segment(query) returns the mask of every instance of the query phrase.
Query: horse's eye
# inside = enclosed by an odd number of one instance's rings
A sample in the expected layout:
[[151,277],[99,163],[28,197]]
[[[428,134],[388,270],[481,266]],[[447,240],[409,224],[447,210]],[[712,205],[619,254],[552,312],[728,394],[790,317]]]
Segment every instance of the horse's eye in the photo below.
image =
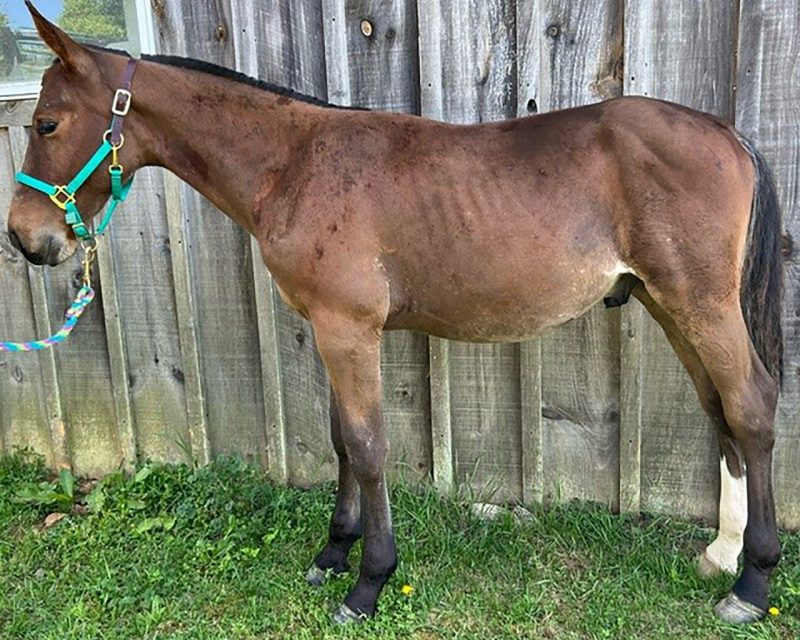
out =
[[56,122],[44,120],[45,121],[40,121],[37,125],[37,132],[41,135],[49,135],[55,132],[57,126],[58,126]]

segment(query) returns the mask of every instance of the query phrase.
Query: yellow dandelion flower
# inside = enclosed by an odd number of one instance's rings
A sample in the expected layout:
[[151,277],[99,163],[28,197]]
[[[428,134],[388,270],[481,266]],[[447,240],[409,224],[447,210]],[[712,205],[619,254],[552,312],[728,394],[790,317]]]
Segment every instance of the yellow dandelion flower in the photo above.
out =
[[774,606],[768,610],[769,612],[772,616],[778,616],[780,613],[780,611],[778,607],[774,607]]
[[406,596],[410,596],[414,591],[414,587],[408,584],[406,584],[402,586],[401,590],[402,594]]

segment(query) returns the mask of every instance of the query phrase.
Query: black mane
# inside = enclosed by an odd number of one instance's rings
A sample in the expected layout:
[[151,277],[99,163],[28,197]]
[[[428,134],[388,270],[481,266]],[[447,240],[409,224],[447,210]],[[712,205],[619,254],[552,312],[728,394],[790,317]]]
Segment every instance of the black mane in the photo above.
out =
[[[338,105],[330,103],[319,98],[298,92],[291,89],[258,79],[237,71],[211,63],[200,60],[178,56],[164,55],[142,54],[141,59],[148,61],[201,72],[228,79],[295,100],[326,108],[357,110],[369,110],[362,107]],[[133,57],[126,51],[89,44],[84,44],[89,48],[96,51],[129,57]]]
[[289,98],[325,108],[347,109],[364,110],[359,107],[336,105],[313,96],[306,95],[284,87],[255,78],[234,70],[200,60],[168,55],[152,55],[144,54],[141,59],[158,63],[201,72],[228,79]]

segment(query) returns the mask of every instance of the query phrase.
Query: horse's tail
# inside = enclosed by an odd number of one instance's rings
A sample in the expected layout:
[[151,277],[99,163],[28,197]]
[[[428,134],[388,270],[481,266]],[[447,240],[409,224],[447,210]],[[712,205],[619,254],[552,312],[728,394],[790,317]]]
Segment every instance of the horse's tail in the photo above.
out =
[[781,250],[781,213],[773,177],[764,157],[749,140],[740,137],[740,142],[752,160],[755,172],[755,184],[742,272],[740,297],[742,309],[751,340],[760,359],[771,375],[779,382],[782,376],[783,342],[781,321],[783,289],[783,268]]

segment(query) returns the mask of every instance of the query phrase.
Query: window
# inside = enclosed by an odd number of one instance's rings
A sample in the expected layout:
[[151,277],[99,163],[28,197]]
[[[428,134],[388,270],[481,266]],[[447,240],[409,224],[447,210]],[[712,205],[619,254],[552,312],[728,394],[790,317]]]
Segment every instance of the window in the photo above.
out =
[[[154,53],[154,36],[148,0],[34,0],[34,4],[43,15],[66,30],[76,41],[125,50],[135,56],[143,52]],[[53,54],[38,37],[31,18],[23,2],[13,0],[0,3],[0,99],[14,99],[34,96],[38,94],[42,72],[52,63]]]

